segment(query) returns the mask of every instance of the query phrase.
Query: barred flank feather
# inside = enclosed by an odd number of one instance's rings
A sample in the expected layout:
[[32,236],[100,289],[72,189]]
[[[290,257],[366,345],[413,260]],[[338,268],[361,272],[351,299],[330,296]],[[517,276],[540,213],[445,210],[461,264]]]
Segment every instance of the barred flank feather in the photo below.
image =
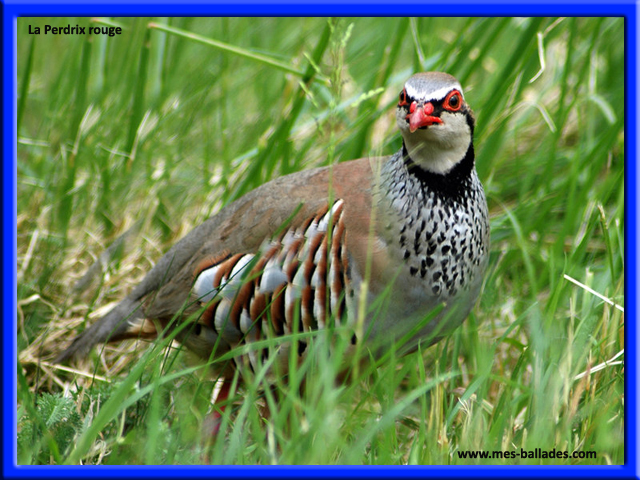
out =
[[[197,271],[192,293],[202,305],[208,305],[200,321],[203,325],[212,329],[226,340],[229,336],[229,328],[236,332],[236,343],[255,341],[273,334],[278,335],[289,334],[295,331],[306,332],[324,328],[328,320],[334,318],[340,321],[346,318],[344,287],[348,284],[346,251],[344,247],[345,235],[343,216],[343,200],[336,200],[329,210],[328,205],[297,229],[289,229],[277,239],[266,241],[257,254],[249,253],[223,256],[201,265]],[[252,367],[256,368],[257,356],[253,352],[248,356]],[[303,355],[306,345],[298,346],[298,352]],[[300,323],[297,327],[292,324],[296,318]]]

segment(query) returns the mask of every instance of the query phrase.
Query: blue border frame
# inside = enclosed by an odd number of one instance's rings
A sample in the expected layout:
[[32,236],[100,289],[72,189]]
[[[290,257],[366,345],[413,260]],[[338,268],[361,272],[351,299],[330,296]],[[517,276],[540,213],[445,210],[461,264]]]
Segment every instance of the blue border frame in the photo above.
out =
[[[160,2],[140,1],[129,4],[122,0],[108,3],[86,0],[48,1],[4,1],[2,6],[3,131],[2,197],[3,363],[3,476],[11,478],[47,477],[58,478],[93,476],[102,478],[130,474],[159,478],[179,476],[198,478],[211,476],[243,478],[264,477],[298,477],[317,478],[343,476],[358,478],[391,478],[399,476],[415,478],[445,476],[452,478],[509,478],[515,476],[523,478],[550,477],[585,478],[639,478],[638,414],[637,355],[637,298],[640,294],[636,279],[638,266],[635,248],[638,242],[637,219],[637,139],[640,135],[637,119],[638,106],[637,87],[638,78],[637,49],[640,42],[637,29],[638,13],[637,1],[625,0],[606,2],[566,0],[562,3],[525,1],[518,3],[497,0],[475,3],[471,0],[455,0],[439,6],[414,2],[392,3],[388,0],[323,0],[301,5],[295,0],[246,0],[237,3],[194,0],[190,2],[165,1]],[[274,16],[360,16],[365,5],[367,16],[395,16],[399,13],[420,16],[543,16],[625,16],[625,161],[625,227],[626,265],[631,267],[626,276],[625,300],[627,316],[633,320],[626,323],[625,446],[626,465],[622,466],[566,467],[513,466],[481,467],[383,467],[284,467],[249,467],[179,466],[146,467],[88,466],[80,467],[16,466],[16,414],[17,392],[16,368],[17,350],[15,333],[17,286],[16,281],[17,235],[16,160],[17,139],[16,124],[16,67],[17,17],[24,16]]]

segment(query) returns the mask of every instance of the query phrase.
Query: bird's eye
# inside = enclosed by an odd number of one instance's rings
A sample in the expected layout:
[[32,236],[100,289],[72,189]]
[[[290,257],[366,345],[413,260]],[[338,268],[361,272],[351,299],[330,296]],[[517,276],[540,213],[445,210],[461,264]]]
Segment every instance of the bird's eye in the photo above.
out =
[[452,90],[447,96],[444,101],[443,106],[446,110],[454,112],[460,110],[462,104],[462,100],[460,92],[456,90]]
[[407,100],[407,96],[406,91],[407,90],[403,89],[399,96],[399,106],[404,106],[408,104]]

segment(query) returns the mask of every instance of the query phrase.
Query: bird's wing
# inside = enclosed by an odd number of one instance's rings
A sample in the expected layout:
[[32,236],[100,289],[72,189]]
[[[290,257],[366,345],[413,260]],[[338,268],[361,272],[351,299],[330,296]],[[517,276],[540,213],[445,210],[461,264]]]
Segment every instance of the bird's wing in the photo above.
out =
[[155,335],[154,324],[146,320],[158,320],[163,327],[175,320],[177,315],[188,315],[202,307],[189,296],[196,276],[202,269],[202,264],[214,264],[226,255],[256,253],[262,244],[280,231],[302,225],[328,204],[329,199],[344,199],[344,218],[348,226],[346,237],[354,263],[365,263],[368,254],[366,238],[370,231],[371,187],[373,172],[382,159],[364,158],[332,166],[302,171],[276,179],[256,189],[224,208],[218,213],[197,227],[172,247],[125,299],[75,339],[71,345],[55,359],[61,362],[73,357],[83,357],[96,344],[126,338]]

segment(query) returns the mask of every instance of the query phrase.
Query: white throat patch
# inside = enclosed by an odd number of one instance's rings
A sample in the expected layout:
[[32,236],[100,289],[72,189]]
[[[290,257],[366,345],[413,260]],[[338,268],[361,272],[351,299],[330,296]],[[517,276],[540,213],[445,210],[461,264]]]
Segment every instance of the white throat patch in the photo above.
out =
[[440,174],[445,174],[464,159],[471,142],[471,130],[464,114],[443,112],[441,116],[443,123],[431,125],[425,129],[420,129],[411,134],[403,118],[401,129],[406,149],[413,162],[425,170]]

